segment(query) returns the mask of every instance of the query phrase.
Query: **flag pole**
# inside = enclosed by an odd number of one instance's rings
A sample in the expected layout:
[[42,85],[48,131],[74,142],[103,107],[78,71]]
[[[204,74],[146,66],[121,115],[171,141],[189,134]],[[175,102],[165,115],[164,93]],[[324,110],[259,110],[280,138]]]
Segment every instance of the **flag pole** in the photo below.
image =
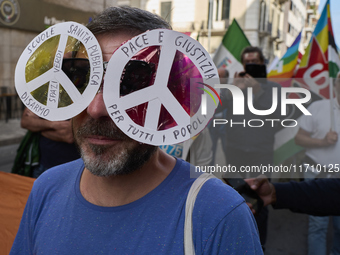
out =
[[334,81],[333,77],[329,77],[330,81],[329,91],[330,95],[330,112],[331,128],[333,132],[337,132],[335,123],[334,108],[334,104],[333,87]]
[[209,21],[208,26],[208,53],[212,52],[211,51],[210,46],[211,35],[212,23],[213,7],[213,0],[209,0],[209,14],[208,23]]

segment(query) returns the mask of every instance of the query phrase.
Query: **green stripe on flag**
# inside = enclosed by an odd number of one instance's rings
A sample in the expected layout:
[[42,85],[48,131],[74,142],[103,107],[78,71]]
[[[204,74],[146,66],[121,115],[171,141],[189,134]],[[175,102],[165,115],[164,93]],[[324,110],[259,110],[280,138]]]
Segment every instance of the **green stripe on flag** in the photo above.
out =
[[338,65],[335,63],[330,61],[329,64],[329,73],[330,77],[336,78],[336,76],[339,71],[340,70]]
[[297,50],[297,52],[291,55],[286,58],[283,58],[283,62],[284,60],[283,65],[284,65],[288,64],[297,59],[295,58],[297,57],[299,52]]
[[290,140],[274,151],[274,163],[275,165],[279,165],[280,164],[286,160],[304,149],[304,148],[297,145],[295,143],[294,139],[292,139]]
[[247,38],[243,32],[243,31],[235,19],[232,22],[223,38],[222,43],[235,58],[240,62],[241,62],[241,55],[242,51],[245,47],[250,46],[250,43]]
[[329,60],[328,64],[329,72],[329,77],[336,78],[337,75],[340,69],[340,60],[337,52],[333,45],[330,44],[328,48],[328,56]]

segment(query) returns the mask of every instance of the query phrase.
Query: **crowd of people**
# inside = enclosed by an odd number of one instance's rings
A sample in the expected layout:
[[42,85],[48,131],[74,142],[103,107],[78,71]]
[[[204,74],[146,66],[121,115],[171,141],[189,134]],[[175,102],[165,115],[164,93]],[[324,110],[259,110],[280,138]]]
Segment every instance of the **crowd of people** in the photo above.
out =
[[[109,116],[103,100],[103,90],[100,89],[88,107],[70,121],[51,122],[40,118],[26,108],[21,121],[22,126],[33,132],[40,132],[41,163],[33,170],[33,177],[37,178],[30,195],[10,254],[110,254],[114,252],[118,254],[183,254],[185,249],[185,225],[188,218],[186,211],[186,198],[195,179],[189,177],[193,167],[188,161],[198,165],[215,164],[217,138],[222,139],[223,151],[227,163],[239,169],[243,166],[274,165],[274,139],[277,128],[264,119],[278,119],[282,118],[280,106],[270,115],[257,116],[246,107],[244,115],[233,115],[233,98],[230,91],[221,91],[222,104],[217,109],[216,114],[240,123],[254,118],[263,120],[264,125],[257,128],[241,125],[218,127],[210,126],[192,141],[173,146],[180,149],[181,155],[170,155],[165,148],[137,142],[120,131]],[[332,254],[340,254],[340,205],[339,201],[340,183],[336,176],[316,176],[310,168],[305,174],[304,181],[280,183],[273,183],[267,176],[240,175],[263,204],[262,210],[258,211],[235,190],[220,179],[214,178],[207,180],[198,193],[192,213],[192,237],[195,254],[264,254],[266,243],[269,205],[276,209],[288,208],[294,212],[310,214],[308,236],[308,254],[326,254],[326,238],[329,216],[333,217],[334,238]],[[336,98],[330,102],[326,100],[314,102],[307,108],[313,116],[303,116],[299,122],[299,130],[295,138],[296,144],[306,148],[305,158],[301,164],[316,165],[340,164],[338,155],[340,151],[337,132],[340,128],[340,79],[335,82]],[[171,29],[170,25],[157,15],[132,7],[111,7],[96,16],[87,26],[97,39],[102,51],[104,61],[109,61],[114,51],[124,42],[145,31],[162,28]],[[252,92],[252,104],[255,109],[266,110],[272,107],[272,89],[276,88],[280,99],[280,84],[266,80],[262,73],[259,77],[247,72],[249,65],[265,66],[265,59],[259,47],[246,47],[240,57],[245,70],[230,77],[226,70],[219,69],[220,78],[232,78],[232,83],[243,91],[245,96]],[[329,115],[323,114],[332,110],[336,116],[334,128]],[[78,53],[78,58],[85,57]]]
[[[301,182],[279,183],[270,183],[270,176],[261,176],[255,179],[257,173],[243,174],[242,178],[254,177],[246,180],[264,202],[264,207],[257,215],[252,204],[248,203],[255,215],[259,230],[261,243],[265,251],[268,211],[266,206],[272,204],[274,208],[288,208],[295,212],[309,213],[308,240],[308,255],[326,254],[327,248],[327,237],[329,218],[325,215],[333,215],[332,219],[334,232],[332,254],[340,254],[339,243],[340,238],[339,231],[339,200],[337,196],[340,190],[339,171],[331,169],[335,166],[339,166],[340,145],[337,132],[340,127],[340,72],[334,82],[335,99],[329,100],[321,100],[311,103],[308,108],[311,115],[302,115],[298,120],[299,129],[295,137],[295,143],[305,149],[303,161],[297,163],[302,165],[303,175],[299,180],[305,180]],[[226,163],[236,167],[242,176],[241,167],[250,166],[274,165],[274,138],[278,128],[264,121],[265,125],[258,127],[253,127],[244,125],[225,125],[220,139],[225,139],[223,147]],[[264,110],[270,108],[273,102],[272,95],[272,88],[276,87],[280,92],[280,85],[269,81],[259,76],[252,76],[246,73],[236,73],[233,80],[228,80],[243,90],[246,95],[251,87],[253,91],[253,105],[255,109]],[[276,109],[270,116],[259,116],[252,113],[246,106],[244,115],[232,115],[233,99],[229,91],[221,94],[223,106],[219,107],[218,112],[222,110],[226,111],[228,120],[232,119],[238,123],[254,119],[281,119],[285,116],[280,116],[280,109]],[[241,58],[245,71],[248,64],[264,65],[264,58],[259,48],[249,46],[243,52]],[[214,128],[210,126],[211,136],[219,134]],[[316,171],[318,166],[327,166],[326,171]],[[335,117],[332,121],[332,113]],[[226,177],[231,174],[227,172]],[[280,101],[281,96],[277,96]]]
[[[254,173],[243,174],[242,178],[253,177],[245,180],[264,202],[264,206],[258,215],[254,209],[252,204],[248,203],[255,216],[259,230],[261,243],[265,251],[268,212],[265,206],[272,204],[274,208],[287,208],[293,211],[309,214],[308,239],[308,255],[327,254],[327,236],[329,220],[326,216],[332,215],[333,229],[334,234],[331,254],[340,254],[339,244],[340,236],[339,227],[340,203],[337,195],[340,190],[339,171],[331,168],[339,165],[340,145],[337,131],[340,127],[340,71],[334,82],[335,99],[327,100],[321,100],[311,103],[308,108],[311,115],[302,115],[298,120],[299,129],[295,137],[295,144],[304,147],[304,159],[297,163],[303,166],[303,177],[298,179],[304,182],[271,183],[269,176],[260,176],[255,179]],[[216,132],[217,130],[210,126],[211,136],[225,140],[222,144],[225,156],[226,163],[236,167],[240,175],[242,175],[241,166],[251,166],[274,165],[273,155],[274,151],[274,137],[278,127],[274,127],[264,121],[265,125],[258,127],[253,127],[244,125],[225,125],[222,132]],[[280,91],[280,85],[259,77],[237,72],[231,82],[243,90],[245,95],[250,91],[246,88],[252,88],[254,92],[253,97],[254,108],[263,110],[270,108],[273,102],[271,89],[275,87]],[[222,110],[227,112],[226,118],[239,123],[253,119],[283,119],[280,115],[280,109],[276,109],[271,116],[258,116],[246,110],[244,115],[232,115],[233,99],[229,91],[222,95],[222,103],[217,114]],[[264,59],[260,48],[249,46],[243,52],[241,58],[245,70],[247,64],[253,64],[264,65]],[[323,166],[321,171],[316,170],[318,166]]]

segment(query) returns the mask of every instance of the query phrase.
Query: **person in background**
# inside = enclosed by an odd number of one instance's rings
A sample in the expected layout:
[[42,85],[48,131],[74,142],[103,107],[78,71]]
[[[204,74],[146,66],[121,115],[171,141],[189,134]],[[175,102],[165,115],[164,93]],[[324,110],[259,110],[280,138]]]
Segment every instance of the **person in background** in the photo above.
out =
[[[120,254],[184,254],[184,230],[186,199],[190,188],[195,179],[190,177],[190,173],[195,168],[183,160],[171,156],[162,151],[159,147],[141,143],[130,138],[118,129],[108,114],[103,98],[103,90],[99,89],[93,100],[85,110],[71,120],[75,140],[81,152],[81,159],[58,166],[42,174],[35,182],[26,206],[21,223],[10,254],[109,254],[113,253]],[[216,177],[205,182],[197,196],[192,215],[192,235],[196,254],[263,254],[260,244],[254,219],[250,209],[239,194]],[[96,36],[103,54],[103,61],[109,61],[114,51],[124,42],[148,30],[160,28],[171,29],[170,25],[157,15],[133,7],[110,7],[94,18],[88,25],[89,30]],[[79,53],[78,58],[84,56]]]
[[[270,109],[272,105],[273,88],[277,88],[278,92],[278,99],[280,99],[280,85],[276,83],[269,81],[263,76],[256,77],[257,73],[251,75],[246,72],[235,73],[233,84],[242,90],[244,95],[245,100],[244,115],[233,115],[233,99],[229,89],[222,93],[222,106],[219,106],[218,110],[227,109],[226,116],[227,120],[240,124],[226,125],[226,156],[227,164],[235,166],[239,169],[243,166],[273,165],[273,154],[274,136],[277,128],[264,119],[280,119],[280,102],[278,102],[278,107],[271,115],[256,115],[249,110],[247,104],[248,92],[247,88],[252,88],[253,105],[255,109],[264,110]],[[261,49],[257,47],[248,46],[243,51],[241,55],[241,60],[245,71],[248,65],[264,66],[264,57]],[[247,122],[252,119],[258,119],[263,120],[264,125],[256,128],[247,125]],[[245,125],[242,124],[244,121]]]
[[[247,88],[252,88],[252,93],[253,105],[255,109],[262,110],[270,109],[273,103],[273,88],[277,88],[278,92],[278,99],[280,99],[281,87],[279,84],[266,80],[266,72],[247,73],[248,66],[259,67],[265,70],[265,59],[261,49],[257,47],[249,46],[242,51],[241,60],[245,72],[235,73],[233,82],[229,81],[242,90],[245,99],[244,111],[244,115],[233,115],[233,101],[232,94],[228,91],[221,95],[222,105],[218,107],[217,111],[221,111],[226,109],[226,119],[230,122],[226,127],[225,135],[226,139],[225,153],[226,157],[226,164],[233,166],[240,170],[242,166],[250,166],[273,165],[274,145],[274,136],[278,126],[273,126],[271,122],[265,121],[267,119],[280,119],[280,102],[278,102],[278,106],[272,114],[268,115],[256,115],[250,111],[247,104],[248,92]],[[259,230],[261,243],[265,251],[267,231],[268,210],[265,206],[258,215],[257,213],[255,217]],[[262,120],[264,125],[260,127],[253,127],[247,124],[252,119]],[[229,125],[231,121],[238,124]],[[253,177],[244,175],[241,178],[249,177]],[[223,177],[229,178],[228,174]]]
[[[253,190],[255,190],[263,201],[265,206],[272,205],[274,209],[288,209],[297,213],[303,213],[318,216],[340,216],[340,178],[320,179],[316,179],[298,182],[294,181],[278,183],[271,183],[266,176],[261,175],[255,178],[245,180]],[[255,213],[251,204],[247,204],[251,208],[254,214]]]
[[[336,98],[332,100],[319,100],[311,104],[308,109],[312,116],[303,115],[299,121],[299,130],[295,137],[295,143],[305,148],[304,169],[304,176],[305,180],[317,178],[330,178],[334,177],[334,173],[335,167],[340,165],[340,144],[338,140],[338,133],[340,129],[340,72],[334,83],[334,87]],[[329,217],[309,216],[308,245],[308,255],[326,255],[327,245],[327,233],[329,222]],[[340,255],[340,217],[332,217],[333,224],[334,240],[338,240],[333,243],[332,254],[336,254]],[[331,115],[334,115],[334,125],[332,125]],[[322,170],[321,174],[318,170],[318,165]]]
[[21,127],[31,131],[40,133],[39,144],[39,149],[40,157],[39,164],[33,168],[33,176],[31,177],[37,178],[45,171],[50,168],[67,162],[75,160],[80,158],[79,152],[75,144],[72,132],[71,121],[51,121],[43,119],[39,117],[27,108],[25,108],[21,120]]

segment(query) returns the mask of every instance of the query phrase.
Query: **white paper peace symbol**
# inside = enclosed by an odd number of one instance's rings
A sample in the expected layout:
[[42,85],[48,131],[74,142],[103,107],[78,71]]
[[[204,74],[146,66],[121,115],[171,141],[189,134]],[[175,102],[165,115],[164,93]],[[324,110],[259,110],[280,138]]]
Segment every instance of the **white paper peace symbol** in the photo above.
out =
[[[207,115],[201,115],[201,108],[196,112],[194,116],[190,117],[178,101],[167,87],[170,73],[176,52],[179,51],[185,54],[195,65],[198,69],[203,79],[204,83],[214,87],[213,81],[216,83],[218,76],[217,70],[209,55],[203,47],[197,41],[186,35],[178,32],[162,29],[158,29],[143,33],[131,39],[115,51],[108,64],[106,75],[104,82],[104,101],[110,116],[117,126],[127,135],[133,139],[143,143],[154,145],[163,145],[179,143],[189,139],[199,133],[207,124],[212,117],[216,107],[213,100],[207,100]],[[132,57],[141,50],[151,46],[161,46],[161,51],[154,84],[148,87],[120,97],[120,78],[125,66]],[[126,112],[126,110],[142,104],[148,102],[148,104],[144,126],[140,126],[133,121]],[[162,105],[166,108],[178,125],[165,130],[157,130],[161,108]]]
[[[39,116],[52,121],[65,120],[73,117],[81,112],[90,104],[98,90],[102,79],[103,71],[103,65],[101,49],[94,35],[84,26],[75,22],[65,22],[50,27],[33,39],[23,52],[18,61],[15,72],[15,84],[18,95],[26,107]],[[89,57],[90,69],[88,85],[82,93],[78,90],[61,68],[65,50],[67,46],[69,37],[73,37],[79,41],[84,45]],[[27,82],[26,79],[26,67],[29,61],[34,61],[30,65],[37,71],[49,68],[43,65],[44,60],[53,58],[53,66],[35,78]],[[47,99],[45,105],[30,94],[38,89],[47,92]],[[59,42],[54,50],[44,48],[43,43],[52,38],[60,35]],[[64,106],[59,106],[60,99],[60,85],[64,89],[71,103]],[[42,52],[40,56],[46,56],[38,59],[29,59],[37,51]]]

